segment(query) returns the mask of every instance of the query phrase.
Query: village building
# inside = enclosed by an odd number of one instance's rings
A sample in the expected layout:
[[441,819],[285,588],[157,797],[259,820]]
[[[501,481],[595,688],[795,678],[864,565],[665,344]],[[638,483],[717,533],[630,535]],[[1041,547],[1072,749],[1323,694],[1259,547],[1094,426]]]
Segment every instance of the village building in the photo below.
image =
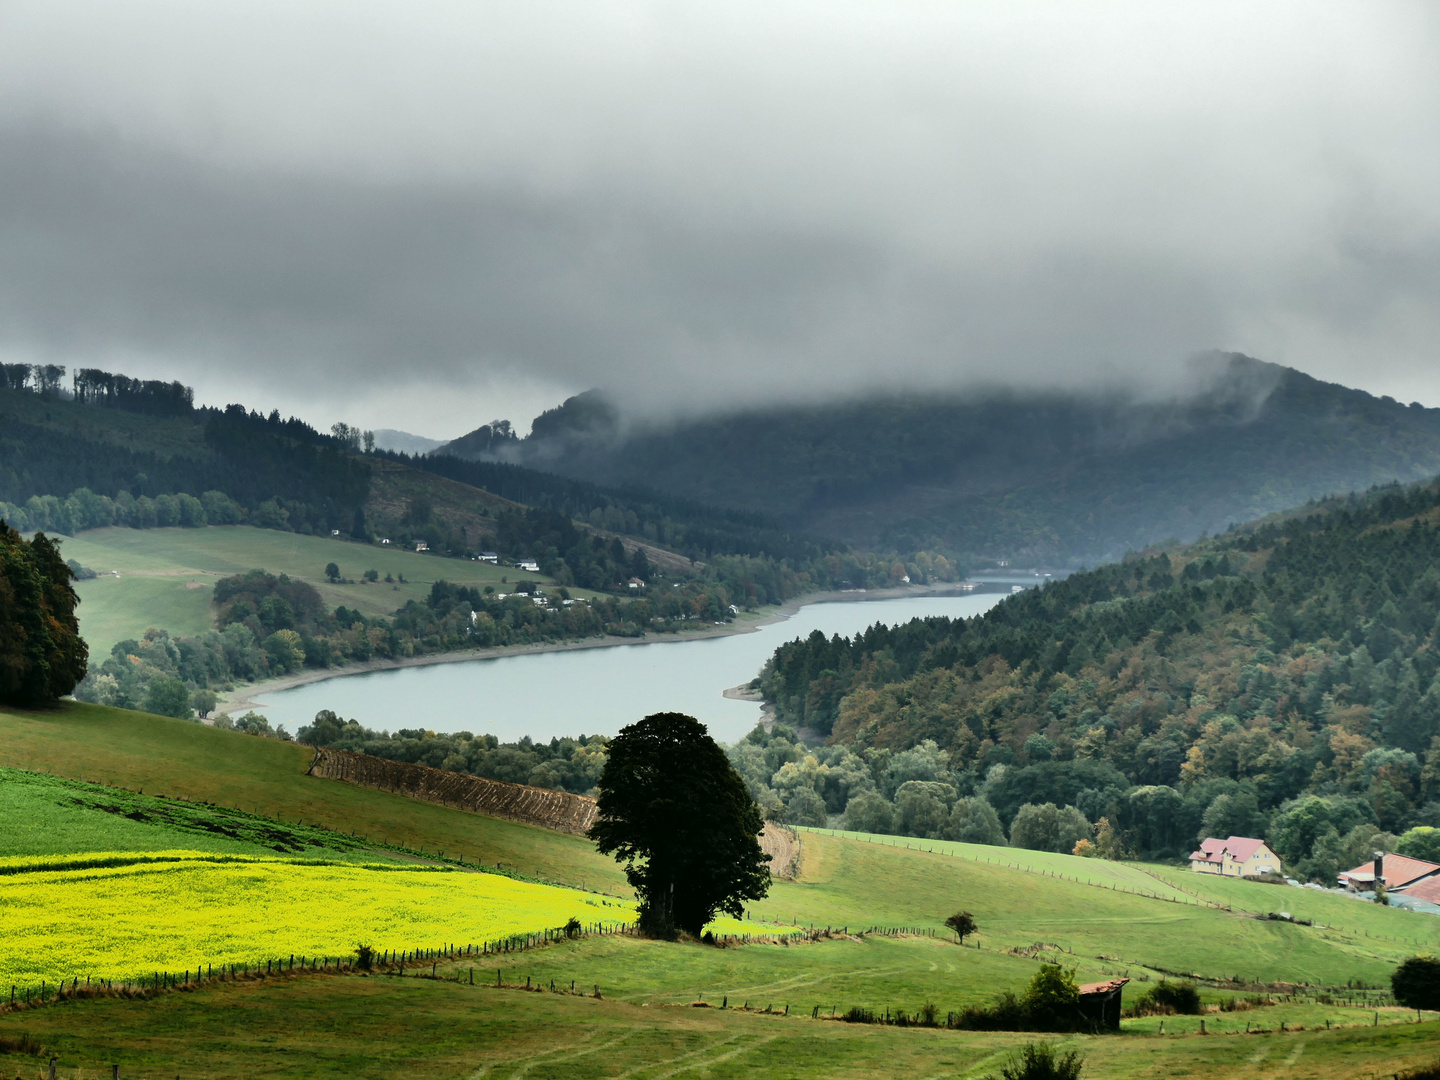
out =
[[1374,889],[1378,877],[1389,892],[1398,892],[1434,903],[1432,896],[1440,896],[1440,864],[1394,854],[1381,854],[1375,859],[1338,875],[1339,884],[1353,892],[1368,892]]
[[417,540],[415,543],[415,548],[416,552],[429,552],[429,547],[428,542],[421,540]]
[[525,571],[534,573],[538,573],[540,568],[535,560],[526,559],[519,560],[514,563],[515,568]]
[[628,588],[637,590],[645,588],[646,584],[644,580],[637,577],[631,577],[627,583]]
[[497,553],[492,551],[481,551],[477,557],[478,561],[494,565],[498,565],[499,557]]
[[1281,861],[1261,839],[1233,836],[1226,839],[1207,838],[1190,857],[1192,871],[1236,877],[1257,877],[1267,874],[1281,874]]

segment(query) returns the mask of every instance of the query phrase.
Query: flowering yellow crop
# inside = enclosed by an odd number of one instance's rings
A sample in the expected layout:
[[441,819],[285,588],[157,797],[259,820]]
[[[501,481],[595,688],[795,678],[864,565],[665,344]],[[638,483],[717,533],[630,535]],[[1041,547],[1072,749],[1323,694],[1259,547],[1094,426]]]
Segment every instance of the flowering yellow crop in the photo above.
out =
[[283,956],[350,957],[362,942],[379,951],[475,944],[564,925],[572,916],[585,925],[632,923],[634,905],[576,890],[517,881],[497,875],[425,866],[337,864],[192,852],[147,852],[0,860],[0,991],[8,997],[8,984],[33,985],[89,977],[119,980],[225,963],[253,963]]
[[[634,904],[572,889],[523,882],[497,875],[424,865],[328,863],[320,861],[172,851],[0,858],[0,995],[8,996],[10,985],[30,986],[88,977],[119,981],[230,964],[252,964],[282,957],[352,957],[357,946],[366,943],[378,952],[485,943],[562,926],[572,917],[587,927],[634,922]],[[716,934],[775,933],[774,929],[722,917],[711,925]]]

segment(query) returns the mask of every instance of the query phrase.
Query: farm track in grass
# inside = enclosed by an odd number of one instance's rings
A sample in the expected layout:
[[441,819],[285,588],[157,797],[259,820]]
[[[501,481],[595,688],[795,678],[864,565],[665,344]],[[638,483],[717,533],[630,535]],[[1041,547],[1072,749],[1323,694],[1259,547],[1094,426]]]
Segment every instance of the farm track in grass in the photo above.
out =
[[[205,1075],[215,1080],[300,1077],[531,1078],[591,1080],[693,1076],[724,1078],[980,1077],[996,1073],[1008,1054],[1037,1036],[856,1025],[812,1018],[625,1002],[413,978],[341,976],[316,979],[228,983],[142,1001],[98,999],[0,1017],[0,1037],[18,1039],[22,1030],[58,1056],[60,1075],[109,1075],[109,1062],[120,1063],[122,1076]],[[1214,1078],[1273,1076],[1296,1080],[1353,1080],[1383,1076],[1440,1060],[1440,1022],[1262,1035],[1060,1037],[1056,1043],[1083,1052],[1090,1080],[1156,1080],[1178,1076]],[[33,1056],[0,1052],[0,1074],[37,1074],[41,1067]]]

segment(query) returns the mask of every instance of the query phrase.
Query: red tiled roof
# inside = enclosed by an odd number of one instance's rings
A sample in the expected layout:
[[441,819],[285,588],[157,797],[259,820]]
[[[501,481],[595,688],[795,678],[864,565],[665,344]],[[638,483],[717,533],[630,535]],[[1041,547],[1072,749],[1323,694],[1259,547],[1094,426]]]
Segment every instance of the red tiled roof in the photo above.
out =
[[1084,996],[1092,994],[1107,993],[1119,990],[1130,980],[1126,977],[1107,981],[1079,985],[1078,990],[1080,995]]
[[[1394,889],[1403,888],[1411,883],[1440,871],[1440,864],[1387,853],[1384,858],[1383,876],[1388,887]],[[1358,879],[1358,883],[1368,883],[1374,880],[1374,865],[1373,860],[1339,875],[1340,880],[1348,880],[1352,875]]]
[[1239,862],[1244,862],[1251,858],[1264,843],[1262,839],[1232,836],[1223,841],[1216,838],[1208,838],[1203,841],[1199,849],[1190,856],[1192,861],[1205,861],[1218,864],[1223,862],[1222,852],[1228,851],[1232,859]]
[[[1440,876],[1421,880],[1408,887],[1404,888],[1402,895],[1435,904],[1440,904]],[[1389,861],[1387,856],[1387,866]]]

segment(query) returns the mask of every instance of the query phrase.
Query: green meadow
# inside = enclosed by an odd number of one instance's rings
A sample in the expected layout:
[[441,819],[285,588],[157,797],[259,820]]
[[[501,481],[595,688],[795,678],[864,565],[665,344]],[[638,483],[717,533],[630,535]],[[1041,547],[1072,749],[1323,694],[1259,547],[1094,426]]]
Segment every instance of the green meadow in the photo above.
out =
[[[99,998],[0,1014],[0,1040],[28,1034],[58,1055],[65,1075],[92,1075],[116,1061],[131,1075],[552,1077],[990,1075],[1027,1036],[843,1023],[851,1007],[912,1015],[929,1002],[943,1015],[1023,989],[1042,961],[1073,967],[1081,981],[1128,976],[1127,1002],[1160,977],[1198,976],[1210,1013],[1196,1018],[1136,1018],[1115,1036],[1061,1039],[1087,1055],[1086,1077],[1237,1076],[1360,1077],[1440,1060],[1440,1023],[1387,1005],[1379,988],[1404,956],[1440,949],[1440,920],[1309,891],[1218,881],[1168,867],[992,848],[805,830],[799,880],[777,883],[749,914],[780,929],[797,923],[831,930],[821,941],[717,948],[609,936],[568,940],[516,954],[436,963],[434,979],[386,974],[289,978],[204,986],[143,1001]],[[308,748],[132,712],[69,703],[53,711],[0,710],[0,854],[187,847],[348,857],[464,858],[550,881],[628,894],[619,870],[586,840],[307,776]],[[961,948],[942,927],[945,916],[958,909],[973,911],[981,930]],[[0,1074],[35,1072],[33,1057],[0,1051]],[[1260,917],[1279,908],[1316,921],[1312,927]]]
[[[162,627],[174,634],[197,634],[212,626],[214,613],[210,600],[216,579],[258,568],[308,582],[319,590],[328,608],[342,604],[370,616],[391,614],[410,600],[424,599],[434,581],[442,579],[482,588],[487,584],[503,591],[504,579],[548,581],[544,576],[462,559],[449,559],[345,539],[304,535],[245,526],[217,526],[198,529],[171,528],[140,530],[121,528],[96,529],[61,539],[63,556],[99,573],[99,577],[77,583],[81,631],[96,656],[104,656],[117,641],[138,637],[149,627]],[[336,563],[346,584],[330,584],[323,571],[329,562]],[[369,569],[376,570],[382,581],[367,585],[362,576]],[[397,580],[385,584],[386,573]]]

